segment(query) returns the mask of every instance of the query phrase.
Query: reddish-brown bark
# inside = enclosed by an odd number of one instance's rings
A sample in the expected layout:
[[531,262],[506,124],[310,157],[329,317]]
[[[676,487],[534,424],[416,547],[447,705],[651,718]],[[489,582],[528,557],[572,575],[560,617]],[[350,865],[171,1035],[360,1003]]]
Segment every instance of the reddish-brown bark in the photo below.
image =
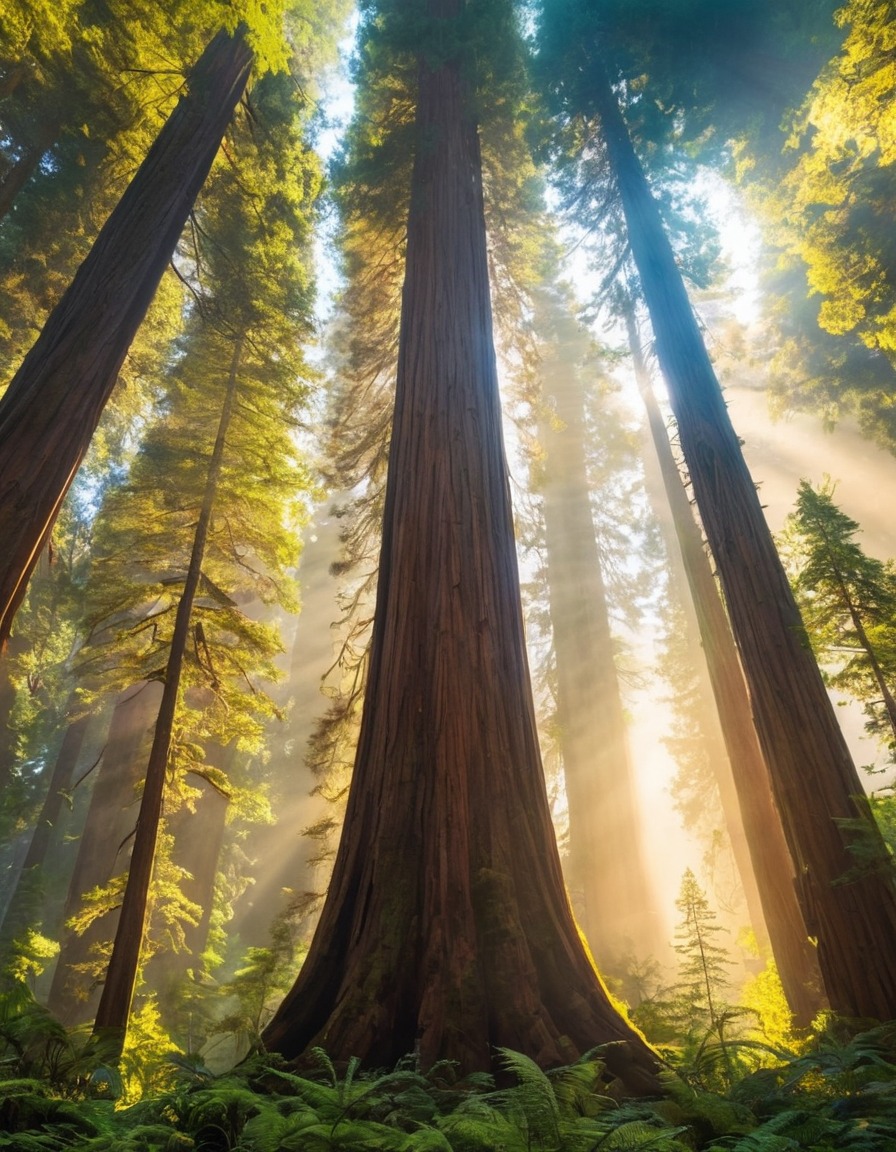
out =
[[760,903],[758,934],[767,936],[791,1011],[800,1026],[807,1026],[822,1005],[821,978],[814,948],[809,939],[795,888],[795,871],[771,791],[771,784],[754,726],[746,686],[724,607],[672,451],[664,421],[645,370],[636,333],[630,323],[629,338],[639,384],[673,522],[675,543],[690,593],[712,695],[716,707],[725,749],[713,762],[726,824],[748,899],[754,890]]
[[248,77],[253,55],[242,36],[220,33],[212,40],[190,74],[187,88],[58,305],[0,401],[0,647],[5,642],[38,555],[51,530],[61,504],[86,451],[134,335],[147,310]]
[[818,959],[831,1007],[848,1016],[888,1019],[896,1015],[896,897],[888,858],[813,655],[788,582],[779,559],[656,206],[630,140],[621,112],[601,66],[592,70],[592,94],[625,213],[630,243],[655,335],[658,360],[665,376],[697,505],[718,572],[749,691],[756,729],[797,876],[799,898],[808,930],[818,940]]
[[[373,639],[361,734],[341,843],[322,917],[300,976],[263,1036],[268,1047],[292,1058],[319,1043],[337,1060],[358,1056],[368,1065],[388,1066],[415,1048],[425,1066],[442,1057],[457,1059],[465,1069],[488,1068],[498,1044],[522,1051],[544,1065],[561,1063],[599,1042],[622,1041],[607,1057],[632,1091],[656,1089],[654,1057],[641,1038],[617,1015],[584,951],[566,899],[539,756],[525,649],[492,336],[478,140],[459,60],[420,65],[417,125],[396,395]],[[430,0],[432,23],[460,15],[460,0]]]

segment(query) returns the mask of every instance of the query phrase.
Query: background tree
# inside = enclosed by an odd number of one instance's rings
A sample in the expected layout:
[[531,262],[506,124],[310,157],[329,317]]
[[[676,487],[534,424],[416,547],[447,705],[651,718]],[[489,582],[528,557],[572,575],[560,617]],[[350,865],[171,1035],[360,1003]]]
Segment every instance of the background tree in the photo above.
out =
[[690,1028],[715,1031],[723,1040],[725,997],[729,984],[728,970],[731,962],[725,949],[718,944],[717,938],[722,929],[692,871],[688,868],[684,873],[676,906],[683,916],[675,932],[675,950],[679,957],[678,986],[679,1011]]
[[[295,350],[297,335],[309,329],[309,273],[302,258],[317,181],[314,167],[297,136],[288,86],[263,80],[253,93],[253,134],[233,143],[239,174],[223,173],[203,203],[200,223],[204,240],[198,252],[198,332],[176,370],[185,400],[200,371],[215,396],[215,366],[229,363],[212,452],[195,491],[200,503],[186,573],[173,612],[163,690],[115,942],[94,1027],[124,1033],[137,969],[166,778],[179,711],[178,694],[189,639],[199,678],[219,701],[222,745],[245,736],[233,722],[247,713],[247,700],[239,712],[227,681],[246,682],[254,710],[261,701],[246,652],[260,654],[273,646],[264,629],[238,612],[233,593],[252,586],[261,599],[292,606],[284,570],[299,550],[284,528],[299,471],[288,433],[305,395],[300,380],[308,374]],[[175,441],[167,428],[160,450],[169,457],[166,486],[172,496],[172,451],[195,459],[196,429],[206,422],[194,411],[192,446]],[[198,594],[204,590],[215,606],[194,623]],[[183,504],[183,487],[176,496],[176,515],[192,518],[196,509]],[[226,585],[217,566],[226,555],[232,571]],[[157,637],[164,623],[158,610],[152,618]]]
[[[556,721],[568,810],[569,834],[565,873],[577,918],[603,970],[618,974],[620,958],[633,950],[642,958],[659,950],[655,905],[645,866],[625,714],[615,657],[616,645],[611,628],[609,583],[625,584],[629,603],[634,600],[633,543],[637,532],[635,505],[628,490],[620,497],[616,524],[611,527],[613,496],[606,472],[618,478],[628,445],[605,388],[595,421],[588,419],[586,393],[597,384],[585,375],[599,372],[590,339],[576,320],[568,293],[553,285],[533,291],[541,415],[532,470],[544,535],[544,580],[537,589],[548,600],[556,698]],[[588,459],[599,454],[605,475],[595,502],[600,510],[595,524]],[[613,559],[626,566],[625,578],[613,581]],[[613,540],[613,526],[624,538]]]
[[628,334],[636,376],[645,405],[652,444],[657,457],[673,530],[667,542],[670,556],[679,558],[693,610],[697,636],[693,636],[693,625],[686,618],[684,630],[692,633],[692,648],[700,646],[725,748],[717,748],[712,767],[732,844],[748,896],[754,884],[761,907],[752,918],[758,938],[764,941],[766,932],[792,1010],[798,1022],[807,1026],[819,1008],[822,981],[795,890],[795,869],[772,795],[768,769],[758,741],[740,661],[700,530],[695,521],[645,365],[633,313],[628,314]]
[[782,538],[794,588],[814,648],[824,667],[837,669],[827,674],[830,685],[862,700],[867,719],[867,730],[878,735],[892,757],[896,746],[896,705],[893,689],[895,668],[892,635],[896,613],[896,576],[891,565],[867,555],[855,539],[861,527],[833,502],[835,487],[828,479],[816,489],[806,480],[800,482],[795,510],[790,514]]
[[[560,78],[566,118],[598,124],[626,217],[629,238],[656,339],[657,357],[665,376],[696,501],[716,564],[751,696],[758,732],[791,852],[796,862],[805,921],[819,942],[819,961],[832,1007],[847,1014],[887,1017],[896,1009],[896,893],[885,865],[886,849],[879,836],[815,662],[735,434],[661,220],[591,31],[575,22],[581,10],[564,7],[563,64],[555,57],[553,73]],[[851,883],[844,884],[859,842],[876,860]],[[811,787],[806,791],[806,771],[811,772]]]

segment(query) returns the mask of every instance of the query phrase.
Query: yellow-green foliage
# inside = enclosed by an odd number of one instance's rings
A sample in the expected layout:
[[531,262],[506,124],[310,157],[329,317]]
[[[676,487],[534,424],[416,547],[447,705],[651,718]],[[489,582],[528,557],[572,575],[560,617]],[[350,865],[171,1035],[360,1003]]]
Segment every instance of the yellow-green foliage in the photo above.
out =
[[822,296],[819,323],[829,332],[839,334],[855,331],[868,346],[896,355],[896,285],[893,280],[894,177],[896,162],[896,28],[888,0],[851,0],[838,14],[838,21],[849,29],[841,52],[823,72],[813,88],[790,144],[799,150],[794,166],[780,188],[774,203],[781,209],[787,246],[807,263],[809,288]]
[[158,1005],[153,998],[147,998],[131,1015],[119,1070],[121,1078],[121,1093],[116,1106],[125,1107],[149,1096],[163,1092],[172,1086],[176,1077],[176,1068],[168,1059],[172,1052],[173,1045],[170,1037],[163,1026]]
[[779,1049],[788,1048],[794,1050],[793,1015],[789,1008],[778,973],[773,961],[769,959],[765,967],[759,972],[747,979],[738,996],[740,1006],[755,1014],[756,1026],[746,1030],[747,1037]]

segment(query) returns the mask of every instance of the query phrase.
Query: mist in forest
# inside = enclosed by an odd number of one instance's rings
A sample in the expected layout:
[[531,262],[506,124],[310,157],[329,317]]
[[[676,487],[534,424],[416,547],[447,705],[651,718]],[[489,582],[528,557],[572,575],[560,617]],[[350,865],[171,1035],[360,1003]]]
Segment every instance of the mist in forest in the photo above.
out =
[[[726,1010],[755,976],[788,1023],[761,1036],[779,1051],[827,1005],[844,1016],[883,1019],[896,1003],[896,886],[890,881],[896,802],[882,793],[896,762],[896,648],[896,531],[888,495],[896,489],[889,172],[878,90],[866,79],[890,75],[878,4],[719,7],[546,1],[521,15],[509,0],[483,0],[462,36],[442,39],[446,20],[469,16],[466,0],[368,3],[326,0],[314,20],[262,6],[229,32],[212,10],[188,2],[163,28],[150,5],[130,37],[118,6],[71,5],[71,33],[35,26],[24,3],[19,41],[0,52],[0,257],[0,385],[0,623],[0,977],[32,1012],[110,1042],[110,1069],[137,1050],[180,1048],[218,1071],[260,1044],[287,1061],[326,1049],[341,1069],[448,1063],[493,1072],[496,1047],[548,1068],[580,1058],[597,1042],[626,1092],[657,1093],[657,1058],[611,996],[625,1002],[650,1044],[725,1048]],[[857,521],[869,626],[850,634],[821,616],[802,627],[822,580],[793,542],[775,548],[807,483],[834,516]],[[719,972],[684,975],[697,926],[724,933]],[[96,285],[113,284],[109,318],[99,318]],[[416,45],[432,19],[441,49]]]

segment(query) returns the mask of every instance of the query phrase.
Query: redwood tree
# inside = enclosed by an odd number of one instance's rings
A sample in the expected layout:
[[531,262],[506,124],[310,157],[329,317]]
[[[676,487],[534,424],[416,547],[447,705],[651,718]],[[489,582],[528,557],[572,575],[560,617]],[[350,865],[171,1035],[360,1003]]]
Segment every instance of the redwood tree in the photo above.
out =
[[546,572],[557,685],[557,718],[569,817],[569,842],[565,871],[575,914],[602,969],[613,972],[627,949],[640,957],[658,952],[662,942],[644,857],[623,703],[614,656],[604,558],[595,529],[586,456],[586,397],[583,376],[592,363],[583,364],[583,347],[591,343],[575,319],[568,300],[548,289],[537,293],[537,326],[542,339],[539,373],[546,410],[538,429],[541,451],[539,486],[542,490]]
[[[373,638],[360,741],[342,839],[321,921],[298,979],[264,1034],[266,1045],[290,1058],[319,1043],[337,1060],[358,1056],[368,1065],[384,1066],[415,1049],[424,1064],[450,1057],[467,1069],[490,1067],[494,1045],[510,1046],[545,1064],[561,1063],[599,1042],[622,1041],[606,1058],[632,1091],[656,1089],[654,1058],[640,1037],[616,1014],[583,948],[565,896],[540,763],[525,649],[492,336],[479,149],[470,78],[469,20],[475,10],[460,0],[428,0],[423,12],[413,14],[419,59],[416,128],[396,395]],[[379,16],[397,21],[399,34],[408,14],[382,5]],[[475,15],[501,16],[494,3]]]
[[671,513],[675,539],[696,616],[697,629],[728,758],[714,766],[726,822],[745,889],[756,888],[769,941],[790,1009],[801,1026],[808,1026],[821,1005],[820,977],[816,955],[809,939],[795,887],[795,871],[772,795],[768,771],[759,745],[740,662],[715,579],[676,464],[666,428],[644,364],[632,308],[626,315],[629,340],[638,384],[646,408],[649,427]]
[[572,78],[564,93],[576,116],[598,122],[607,160],[614,176],[625,215],[630,245],[655,335],[658,361],[664,374],[698,508],[717,568],[751,698],[755,723],[797,875],[800,902],[808,930],[817,939],[819,963],[832,1009],[849,1016],[888,1019],[896,1015],[896,898],[890,862],[829,699],[736,436],[660,216],[593,37],[575,28],[572,9],[564,5],[565,76]]
[[188,77],[186,90],[72,282],[0,401],[0,647],[4,644],[38,556],[48,538],[63,499],[84,456],[133,337],[147,309],[214,158],[234,108],[246,85],[253,57],[242,31],[232,35],[222,31],[213,38]]

